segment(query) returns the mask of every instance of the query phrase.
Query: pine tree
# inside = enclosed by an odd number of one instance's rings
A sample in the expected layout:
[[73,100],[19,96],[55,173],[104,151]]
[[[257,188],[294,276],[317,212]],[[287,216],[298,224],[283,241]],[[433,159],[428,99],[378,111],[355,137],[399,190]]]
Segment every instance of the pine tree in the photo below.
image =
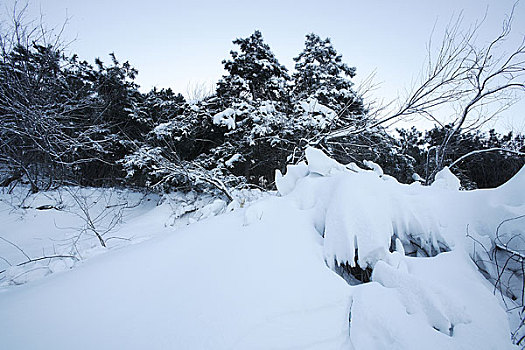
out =
[[342,57],[333,47],[329,38],[321,39],[318,35],[311,33],[306,35],[305,48],[298,56],[294,58],[296,70],[292,76],[293,80],[293,94],[297,100],[309,100],[311,105],[313,101],[334,111],[338,116],[336,124],[341,125],[350,122],[354,123],[361,120],[365,110],[362,99],[353,89],[353,84],[351,80],[356,74],[356,68],[348,65],[342,61]]
[[251,36],[233,41],[241,50],[230,52],[232,59],[223,61],[224,67],[228,73],[218,82],[216,96],[208,100],[208,111],[212,124],[222,131],[222,137],[213,139],[221,142],[209,150],[208,163],[214,163],[216,167],[223,167],[225,173],[231,173],[239,178],[254,183],[269,182],[273,177],[274,169],[282,166],[287,152],[283,143],[282,133],[291,118],[287,115],[290,108],[288,85],[290,78],[285,67],[279,63],[270,48],[264,41],[260,31],[255,31]]
[[234,40],[233,43],[240,46],[240,53],[236,51],[230,51],[232,59],[223,61],[224,67],[228,74],[219,81],[217,89],[217,96],[223,101],[228,103],[234,100],[281,100],[286,97],[286,82],[290,79],[286,68],[280,64],[266,43],[264,43],[262,35],[260,31],[255,31],[252,35],[247,38]]

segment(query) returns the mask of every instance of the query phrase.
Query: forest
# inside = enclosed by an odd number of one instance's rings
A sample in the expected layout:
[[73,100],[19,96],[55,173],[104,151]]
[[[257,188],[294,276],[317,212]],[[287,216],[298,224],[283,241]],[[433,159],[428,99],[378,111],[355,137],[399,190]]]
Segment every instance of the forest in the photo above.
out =
[[[6,26],[1,34],[0,83],[0,183],[3,187],[22,182],[30,185],[33,192],[68,185],[145,188],[157,191],[213,188],[230,197],[228,189],[252,187],[274,189],[274,169],[284,170],[285,165],[303,160],[306,146],[318,147],[341,163],[373,161],[405,184],[419,179],[426,184],[432,183],[435,173],[449,164],[466,189],[495,187],[505,182],[523,166],[524,135],[511,133],[502,134],[483,125],[494,116],[476,116],[478,121],[468,122],[478,105],[507,103],[506,96],[492,96],[516,88],[514,74],[524,71],[518,56],[523,55],[523,47],[518,48],[507,62],[491,61],[493,46],[470,50],[465,39],[458,39],[457,26],[449,29],[456,36],[441,45],[449,52],[441,52],[425,81],[391,115],[381,116],[373,100],[367,101],[366,90],[353,84],[357,69],[344,62],[328,38],[324,39],[313,33],[307,34],[303,50],[295,57],[293,71],[281,65],[259,31],[233,41],[238,49],[222,62],[225,72],[213,91],[189,100],[168,88],[141,92],[134,80],[139,72],[127,61],[123,62],[112,53],[106,62],[97,58],[93,65],[74,54],[68,55],[59,39],[51,40],[49,33],[36,31],[15,17],[11,26]],[[396,128],[391,122],[416,114],[434,120],[434,127],[430,130]],[[462,107],[455,120],[441,121],[433,116],[433,108],[454,103]],[[507,34],[505,30],[493,43],[503,40]],[[477,73],[479,81],[472,81],[471,76]]]

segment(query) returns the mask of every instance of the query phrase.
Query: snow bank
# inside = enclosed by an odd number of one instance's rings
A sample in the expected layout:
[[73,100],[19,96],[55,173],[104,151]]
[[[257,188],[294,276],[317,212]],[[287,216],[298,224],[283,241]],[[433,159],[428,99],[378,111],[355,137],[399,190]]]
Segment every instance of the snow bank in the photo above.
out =
[[[523,236],[523,225],[516,220],[500,223],[525,211],[525,174],[523,170],[507,184],[493,190],[458,191],[457,181],[449,171],[442,171],[435,186],[403,185],[383,173],[377,164],[367,163],[372,170],[337,163],[318,150],[307,149],[307,162],[288,166],[286,175],[276,172],[276,183],[280,196],[270,196],[247,207],[239,201],[227,207],[223,201],[213,199],[192,208],[190,199],[144,209],[141,215],[128,216],[119,232],[138,232],[153,238],[139,244],[122,246],[78,263],[74,269],[57,266],[57,270],[68,270],[19,286],[5,286],[0,291],[0,348],[69,348],[71,344],[80,349],[163,349],[422,349],[511,349],[510,329],[503,305],[493,293],[493,285],[483,277],[473,261],[483,251],[476,242],[489,246],[498,238]],[[371,282],[352,286],[335,273],[343,266],[372,269]],[[179,228],[165,224],[173,215],[201,221]],[[505,242],[515,249],[523,249],[520,239]],[[16,216],[7,215],[3,218],[16,221]]]
[[[67,348],[74,344],[77,349],[273,349],[282,348],[340,349],[349,347],[348,330],[349,289],[346,283],[325,267],[316,233],[304,213],[278,198],[271,198],[248,208],[188,226],[178,232],[95,257],[67,273],[55,274],[39,281],[0,292],[0,347],[8,349],[23,348]],[[286,220],[281,216],[286,211]]]
[[[507,184],[493,190],[459,191],[460,181],[446,168],[437,175],[435,183],[427,188],[418,184],[404,185],[385,175],[378,165],[370,162],[364,163],[373,170],[360,169],[354,164],[345,165],[337,163],[318,150],[308,148],[306,155],[308,164],[289,166],[287,175],[276,174],[276,183],[279,193],[294,202],[297,207],[310,212],[323,243],[323,255],[329,267],[339,272],[341,265],[373,269],[372,283],[359,286],[353,294],[350,325],[352,342],[356,348],[373,349],[395,348],[404,349],[427,347],[430,342],[436,348],[509,348],[509,325],[504,311],[493,294],[493,286],[486,281],[471,260],[489,261],[490,257],[483,253],[498,237],[517,251],[525,251],[523,221],[516,220],[506,223],[507,229],[496,237],[499,223],[525,213],[525,171],[521,171]],[[483,268],[497,275],[492,265]],[[521,278],[516,287],[520,290],[524,282]],[[450,250],[433,258],[420,259]],[[405,253],[419,258],[404,257]],[[477,242],[485,242],[482,248]]]
[[385,259],[391,248],[391,242],[397,238],[407,246],[417,243],[420,247],[417,254],[426,256],[457,247],[469,248],[473,240],[467,236],[467,226],[470,231],[494,240],[497,226],[504,220],[525,212],[525,171],[521,171],[507,184],[496,190],[459,191],[460,181],[446,168],[437,174],[435,183],[430,187],[422,186],[416,182],[410,185],[399,184],[394,178],[385,175],[377,164],[370,162],[365,163],[373,170],[360,169],[354,164],[343,165],[326,156],[322,151],[311,148],[306,150],[307,163],[288,167],[288,173],[283,176],[277,171],[276,185],[280,194],[292,198],[300,208],[312,208],[322,230],[325,258],[330,265],[348,263],[353,266],[372,267],[376,261]]

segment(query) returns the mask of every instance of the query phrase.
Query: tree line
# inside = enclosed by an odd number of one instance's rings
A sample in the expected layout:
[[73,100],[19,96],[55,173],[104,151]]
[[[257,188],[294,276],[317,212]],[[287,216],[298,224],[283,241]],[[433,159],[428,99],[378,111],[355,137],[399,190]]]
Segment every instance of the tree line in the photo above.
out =
[[[51,41],[47,36],[25,31],[25,27],[15,20],[11,29],[2,28],[0,40],[0,184],[6,186],[26,181],[34,192],[62,185],[107,186],[128,186],[166,190],[215,189],[229,197],[229,189],[241,186],[254,186],[266,189],[273,188],[274,171],[303,160],[303,152],[308,145],[318,147],[342,163],[355,162],[362,167],[364,160],[374,161],[402,182],[412,182],[415,178],[429,184],[437,170],[468,154],[452,168],[466,188],[494,187],[508,180],[524,163],[525,141],[523,135],[501,135],[492,130],[486,134],[476,129],[458,133],[457,124],[438,124],[431,130],[423,132],[414,129],[387,130],[379,117],[352,82],[357,69],[345,63],[328,38],[324,39],[313,33],[307,34],[304,49],[294,58],[295,64],[292,73],[279,62],[259,31],[233,41],[238,48],[223,63],[226,74],[218,81],[214,93],[197,100],[189,100],[169,89],[155,89],[143,94],[135,82],[137,70],[111,53],[107,63],[97,58],[93,65],[75,55],[67,55],[58,41]],[[413,106],[405,106],[398,114],[411,114]],[[439,147],[439,162],[431,153]],[[493,152],[471,152],[485,149]]]

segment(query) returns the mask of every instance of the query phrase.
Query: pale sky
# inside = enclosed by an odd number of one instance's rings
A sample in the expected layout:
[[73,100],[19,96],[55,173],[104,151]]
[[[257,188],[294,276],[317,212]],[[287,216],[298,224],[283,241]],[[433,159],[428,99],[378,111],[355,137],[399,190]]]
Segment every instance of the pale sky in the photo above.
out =
[[[357,68],[356,83],[376,71],[375,81],[382,85],[375,93],[376,97],[389,99],[406,89],[417,76],[425,60],[427,42],[434,27],[437,36],[453,16],[463,12],[465,28],[488,13],[480,34],[480,42],[487,41],[499,33],[504,16],[512,7],[514,0],[455,0],[433,1],[411,0],[405,1],[383,0],[355,1],[313,0],[301,1],[274,0],[262,1],[225,1],[109,0],[30,0],[30,16],[38,16],[40,12],[44,15],[44,22],[50,26],[58,26],[69,16],[69,21],[64,34],[65,39],[77,38],[68,48],[91,63],[96,56],[107,62],[109,53],[114,52],[121,61],[127,60],[140,71],[137,80],[144,92],[153,87],[171,87],[174,91],[186,94],[190,84],[214,84],[223,73],[221,61],[229,56],[229,51],[234,48],[231,41],[239,37],[247,37],[258,28],[276,56],[289,70],[293,69],[293,58],[303,49],[305,33],[313,32],[323,37],[330,37],[336,50],[342,55],[345,62]],[[525,4],[518,4],[515,14],[513,38],[522,38],[525,33]],[[516,124],[525,123],[522,114]],[[525,103],[520,103],[520,110],[524,110]],[[8,6],[14,0],[7,0]]]

